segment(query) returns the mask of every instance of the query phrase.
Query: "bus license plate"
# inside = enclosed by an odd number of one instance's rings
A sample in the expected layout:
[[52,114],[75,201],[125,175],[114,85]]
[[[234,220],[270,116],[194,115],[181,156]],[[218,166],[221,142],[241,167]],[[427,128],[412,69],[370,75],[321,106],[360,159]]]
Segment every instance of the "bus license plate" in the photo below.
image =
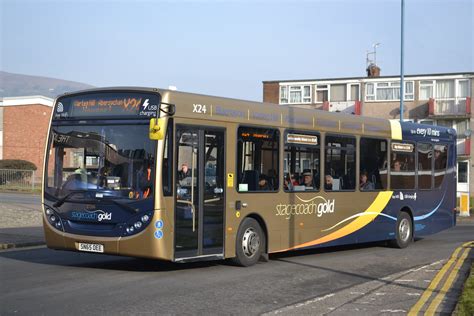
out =
[[79,243],[79,251],[93,252],[102,253],[104,252],[104,248],[102,244],[97,244],[83,243]]

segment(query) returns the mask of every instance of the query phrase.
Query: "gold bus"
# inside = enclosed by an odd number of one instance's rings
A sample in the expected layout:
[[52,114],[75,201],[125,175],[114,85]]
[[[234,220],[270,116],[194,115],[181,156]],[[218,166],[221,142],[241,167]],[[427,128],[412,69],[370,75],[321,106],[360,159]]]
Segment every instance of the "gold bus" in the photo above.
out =
[[456,225],[455,198],[456,135],[453,129],[322,111],[150,88],[111,88],[88,90],[61,96],[55,101],[45,155],[43,202],[45,235],[48,248],[163,259],[178,262],[232,258],[240,265],[249,266],[271,253],[307,248],[386,240],[401,248],[406,247],[414,238],[431,234]]

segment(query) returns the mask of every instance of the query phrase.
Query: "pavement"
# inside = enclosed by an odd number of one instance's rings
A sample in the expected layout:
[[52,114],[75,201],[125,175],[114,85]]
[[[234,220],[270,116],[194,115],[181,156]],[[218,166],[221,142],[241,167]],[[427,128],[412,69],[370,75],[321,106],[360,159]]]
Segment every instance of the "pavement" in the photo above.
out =
[[45,244],[42,226],[41,201],[41,196],[37,195],[16,193],[0,193],[0,249],[6,249],[41,245]]

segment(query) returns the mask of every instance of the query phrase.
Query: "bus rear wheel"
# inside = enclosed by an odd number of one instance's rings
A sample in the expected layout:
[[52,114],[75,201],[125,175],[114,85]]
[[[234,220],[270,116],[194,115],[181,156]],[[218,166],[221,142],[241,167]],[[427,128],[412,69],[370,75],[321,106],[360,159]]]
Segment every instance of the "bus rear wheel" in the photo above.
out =
[[413,223],[411,218],[409,214],[405,212],[401,212],[398,217],[396,225],[396,233],[395,231],[396,238],[392,242],[392,246],[398,248],[405,248],[412,242],[413,238]]
[[266,240],[265,236],[262,229],[259,224],[255,219],[251,218],[246,218],[241,224],[238,231],[236,242],[236,256],[233,260],[235,264],[246,267],[253,265],[258,262],[260,257],[265,250]]

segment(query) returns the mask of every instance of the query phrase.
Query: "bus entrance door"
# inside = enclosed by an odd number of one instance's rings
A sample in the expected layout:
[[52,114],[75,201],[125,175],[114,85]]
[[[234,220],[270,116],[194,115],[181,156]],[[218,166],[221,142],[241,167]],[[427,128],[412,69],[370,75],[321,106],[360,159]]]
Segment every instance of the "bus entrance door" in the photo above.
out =
[[225,197],[224,174],[225,154],[224,131],[191,126],[177,125],[176,132],[177,160],[176,187],[175,226],[175,261],[181,261],[198,257],[215,256],[223,256],[224,232],[224,215]]

